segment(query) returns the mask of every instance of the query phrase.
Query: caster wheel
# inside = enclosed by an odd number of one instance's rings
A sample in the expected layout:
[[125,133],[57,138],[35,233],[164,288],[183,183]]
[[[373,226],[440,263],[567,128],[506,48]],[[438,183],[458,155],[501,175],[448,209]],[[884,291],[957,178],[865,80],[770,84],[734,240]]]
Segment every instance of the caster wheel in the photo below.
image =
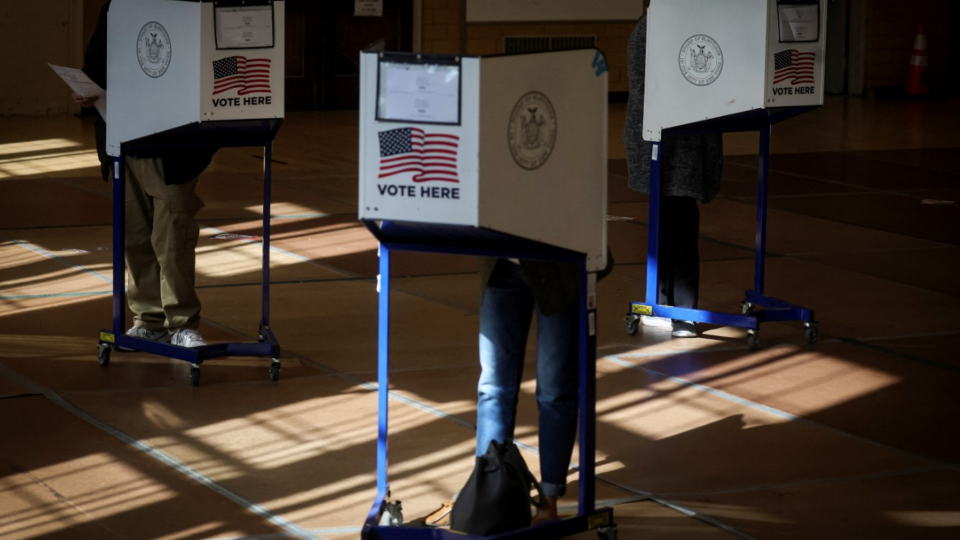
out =
[[819,333],[819,329],[817,323],[807,323],[805,330],[805,337],[806,341],[810,344],[814,344],[818,341]]
[[599,540],[617,540],[618,534],[618,530],[616,524],[612,524],[612,525],[601,527],[597,529],[598,536]]
[[269,369],[269,374],[270,380],[275,382],[279,380],[280,376],[281,365],[278,359],[273,359],[273,360]]
[[383,507],[379,525],[384,526],[398,527],[404,524],[403,523],[402,506],[400,500],[395,503],[385,503]]
[[758,350],[760,346],[760,339],[758,331],[748,331],[748,348],[753,351]]
[[102,366],[107,366],[110,361],[111,349],[109,345],[100,344],[98,347],[98,352],[97,357],[98,363]]
[[201,374],[199,366],[194,365],[191,369],[191,378],[193,387],[198,387],[200,384],[200,376]]
[[752,313],[753,309],[753,304],[749,302],[744,301],[740,303],[741,310],[741,314],[746,315]]
[[625,329],[627,334],[631,336],[638,334],[639,324],[640,318],[636,315],[630,314],[625,317]]

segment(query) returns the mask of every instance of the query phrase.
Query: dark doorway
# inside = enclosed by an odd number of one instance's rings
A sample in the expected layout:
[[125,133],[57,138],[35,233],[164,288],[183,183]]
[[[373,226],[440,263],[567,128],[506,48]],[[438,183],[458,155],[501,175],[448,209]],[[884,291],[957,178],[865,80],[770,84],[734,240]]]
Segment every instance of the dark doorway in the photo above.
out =
[[960,95],[960,2],[954,1],[950,3],[949,18],[950,16],[948,40],[950,44],[949,54],[949,77],[948,86],[950,95]]
[[830,94],[845,95],[848,90],[848,55],[849,15],[850,8],[848,0],[828,0],[827,5],[827,26],[825,72],[825,92]]
[[413,0],[384,0],[383,17],[354,17],[355,0],[286,0],[287,33],[286,38],[286,60],[287,64],[286,95],[287,110],[322,110],[357,109],[359,102],[359,67],[360,51],[368,49],[398,51],[411,51],[413,40]]

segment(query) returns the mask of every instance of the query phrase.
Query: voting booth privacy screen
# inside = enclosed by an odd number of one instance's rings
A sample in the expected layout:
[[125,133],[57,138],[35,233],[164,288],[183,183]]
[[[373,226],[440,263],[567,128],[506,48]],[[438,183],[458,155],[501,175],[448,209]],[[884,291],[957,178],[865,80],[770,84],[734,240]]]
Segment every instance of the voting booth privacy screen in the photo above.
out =
[[602,54],[594,49],[485,58],[364,52],[361,61],[360,159],[359,198],[361,219],[402,221],[483,228],[586,254],[590,272],[606,266],[607,70]]
[[278,119],[284,116],[284,0],[223,0],[196,2],[169,0],[123,0],[113,2],[108,13],[108,53],[107,150],[110,155],[118,156],[123,143],[191,124],[237,120]]
[[662,130],[759,109],[823,105],[826,26],[826,0],[653,0],[647,14],[647,40],[644,139],[659,142]]

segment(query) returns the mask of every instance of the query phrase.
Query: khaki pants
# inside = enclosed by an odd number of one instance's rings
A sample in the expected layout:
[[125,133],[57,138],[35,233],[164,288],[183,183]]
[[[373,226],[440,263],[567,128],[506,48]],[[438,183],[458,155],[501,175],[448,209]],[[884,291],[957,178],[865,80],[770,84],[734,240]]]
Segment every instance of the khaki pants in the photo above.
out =
[[199,236],[199,225],[194,218],[204,203],[195,193],[196,178],[182,185],[165,185],[161,159],[126,156],[126,228],[126,264],[128,275],[128,303],[134,314],[134,323],[151,331],[174,330],[183,328],[198,329],[201,305],[195,290],[195,272],[196,248]]

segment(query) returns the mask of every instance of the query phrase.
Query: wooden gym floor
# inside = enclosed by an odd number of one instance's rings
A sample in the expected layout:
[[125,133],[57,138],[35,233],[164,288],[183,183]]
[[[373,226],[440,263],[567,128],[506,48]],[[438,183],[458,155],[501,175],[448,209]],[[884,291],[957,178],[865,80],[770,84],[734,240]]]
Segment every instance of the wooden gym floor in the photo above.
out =
[[[960,537],[960,212],[960,100],[920,102],[830,98],[826,108],[774,127],[767,285],[770,294],[814,308],[822,323],[820,344],[806,345],[799,323],[765,325],[761,350],[748,352],[743,330],[706,327],[698,339],[674,340],[659,330],[626,336],[622,319],[628,301],[643,299],[647,205],[627,188],[620,135],[625,107],[611,105],[609,235],[618,266],[600,286],[598,386],[598,499],[614,506],[621,539],[927,539]],[[116,354],[106,369],[96,363],[96,332],[111,323],[111,204],[109,187],[97,177],[91,122],[74,118],[2,118],[0,127],[0,539],[355,539],[375,494],[376,243],[357,220],[357,113],[291,113],[275,145],[272,323],[284,351],[281,381],[269,383],[263,359],[225,359],[204,364],[201,387],[191,388],[187,363],[136,353]],[[423,516],[459,488],[472,467],[478,302],[473,260],[453,256],[397,254],[395,266],[391,480],[408,518]],[[204,304],[202,334],[210,341],[255,339],[259,312],[259,248],[255,242],[211,240],[219,232],[260,235],[260,148],[223,150],[200,182],[202,233],[198,256],[198,280]],[[729,135],[722,197],[702,209],[702,306],[733,311],[752,282],[757,135]],[[536,447],[533,369],[528,367],[517,438]]]

